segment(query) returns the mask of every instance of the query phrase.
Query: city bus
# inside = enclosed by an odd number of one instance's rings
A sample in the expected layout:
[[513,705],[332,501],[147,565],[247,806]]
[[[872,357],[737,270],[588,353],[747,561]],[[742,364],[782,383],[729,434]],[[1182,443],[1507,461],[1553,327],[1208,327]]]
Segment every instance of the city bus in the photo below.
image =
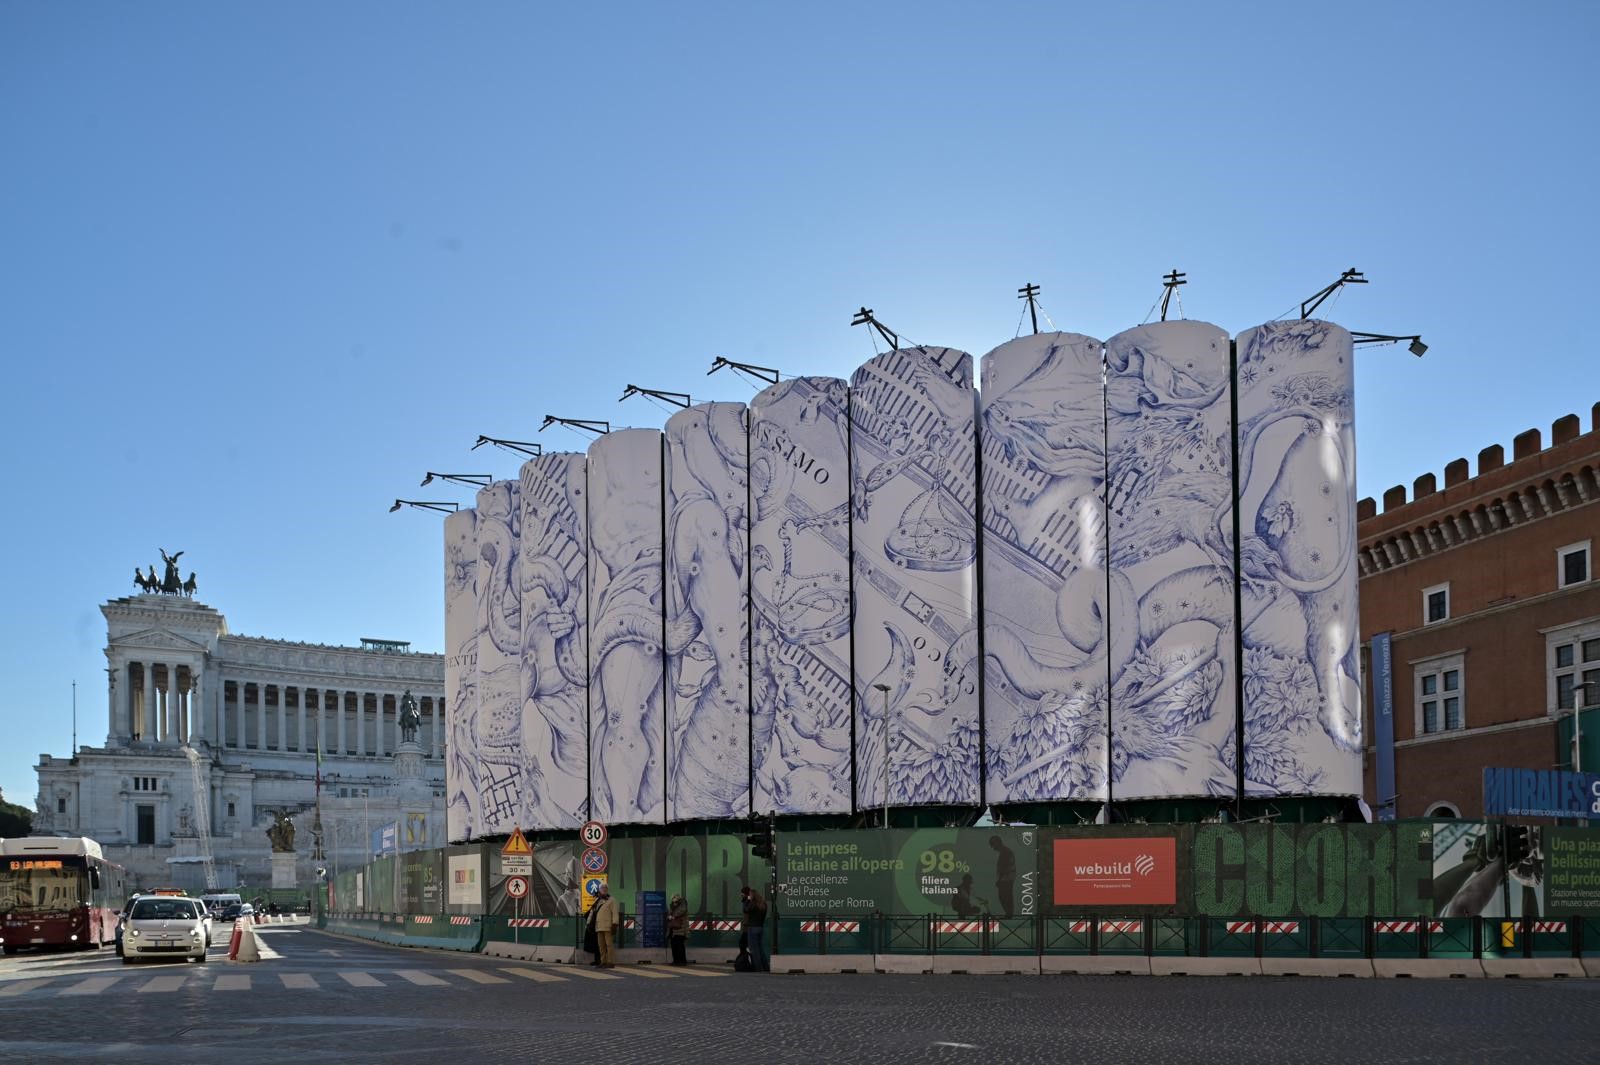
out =
[[99,843],[89,838],[33,837],[0,840],[0,947],[7,956],[25,948],[63,947],[83,950],[113,943],[119,910],[125,898],[126,876],[123,868],[105,860]]

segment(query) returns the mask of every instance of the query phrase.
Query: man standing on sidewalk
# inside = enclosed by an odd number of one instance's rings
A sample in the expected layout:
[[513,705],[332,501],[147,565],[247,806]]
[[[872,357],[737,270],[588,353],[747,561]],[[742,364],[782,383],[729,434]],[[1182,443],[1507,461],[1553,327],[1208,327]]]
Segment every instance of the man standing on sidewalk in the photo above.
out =
[[743,928],[750,954],[753,971],[761,972],[770,971],[770,965],[764,943],[764,934],[767,911],[767,904],[761,893],[747,886],[741,889],[743,917]]
[[607,887],[602,887],[596,903],[597,911],[595,926],[599,947],[598,964],[602,967],[615,967],[615,936],[619,922],[618,906]]

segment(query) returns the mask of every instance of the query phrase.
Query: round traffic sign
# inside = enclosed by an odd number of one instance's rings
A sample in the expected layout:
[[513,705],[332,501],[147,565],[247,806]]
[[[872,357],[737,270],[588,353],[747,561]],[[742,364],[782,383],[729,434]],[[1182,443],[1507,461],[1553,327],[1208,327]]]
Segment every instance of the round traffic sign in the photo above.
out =
[[589,873],[601,873],[606,871],[608,864],[608,857],[605,851],[594,848],[589,848],[584,851],[581,859],[584,870]]
[[586,879],[583,886],[584,893],[592,897],[598,897],[601,891],[606,885],[606,878],[599,876],[594,876]]
[[506,891],[508,896],[513,899],[521,899],[527,895],[529,886],[526,878],[519,876],[508,877],[506,884]]
[[597,848],[605,844],[608,838],[608,832],[605,826],[597,821],[592,820],[585,823],[580,830],[580,838],[587,847]]

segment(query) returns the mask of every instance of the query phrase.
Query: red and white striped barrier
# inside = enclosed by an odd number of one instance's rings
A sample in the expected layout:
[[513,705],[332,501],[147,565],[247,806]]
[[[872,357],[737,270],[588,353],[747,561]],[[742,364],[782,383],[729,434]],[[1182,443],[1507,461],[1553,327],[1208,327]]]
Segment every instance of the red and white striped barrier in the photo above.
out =
[[[1374,921],[1374,932],[1381,934],[1395,934],[1416,933],[1422,929],[1422,922],[1417,920],[1408,921]],[[1431,933],[1443,932],[1443,925],[1441,921],[1434,920],[1427,922],[1427,930]]]
[[1533,921],[1524,923],[1524,931],[1534,933],[1565,933],[1569,930],[1566,921]]
[[999,921],[934,921],[934,931],[938,933],[949,933],[966,934],[977,933],[985,931],[992,932],[998,930]]
[[429,915],[413,915],[413,921],[418,924],[431,924],[434,920],[433,916]]
[[689,921],[689,931],[736,931],[740,929],[741,923],[740,919],[722,920],[712,920],[699,919]]
[[1299,922],[1293,921],[1231,921],[1226,923],[1226,930],[1228,934],[1246,934],[1253,933],[1258,930],[1270,934],[1298,934],[1300,930]]
[[861,924],[857,921],[836,920],[822,921],[811,920],[802,922],[801,929],[802,933],[816,933],[823,930],[824,923],[826,932],[833,933],[859,933]]
[[452,925],[469,925],[473,923],[475,919],[469,916],[452,916],[448,919]]
[[[1125,934],[1140,933],[1142,929],[1142,920],[1124,920],[1104,919],[1099,922],[1099,929],[1102,934],[1113,933],[1121,933]],[[1093,922],[1086,920],[1076,920],[1070,927],[1071,932],[1079,934],[1085,934],[1091,931]]]
[[512,928],[538,928],[542,929],[550,927],[550,922],[548,918],[513,918],[508,920],[508,926]]

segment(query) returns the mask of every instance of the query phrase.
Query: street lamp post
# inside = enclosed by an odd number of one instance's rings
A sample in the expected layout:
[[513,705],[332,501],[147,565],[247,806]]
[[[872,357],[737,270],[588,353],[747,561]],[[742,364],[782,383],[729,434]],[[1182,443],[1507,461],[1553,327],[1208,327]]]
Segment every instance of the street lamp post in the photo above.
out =
[[891,755],[890,708],[889,699],[890,685],[877,683],[872,686],[883,694],[884,698],[884,772],[883,820],[885,829],[889,829],[889,812],[891,773],[890,759]]

